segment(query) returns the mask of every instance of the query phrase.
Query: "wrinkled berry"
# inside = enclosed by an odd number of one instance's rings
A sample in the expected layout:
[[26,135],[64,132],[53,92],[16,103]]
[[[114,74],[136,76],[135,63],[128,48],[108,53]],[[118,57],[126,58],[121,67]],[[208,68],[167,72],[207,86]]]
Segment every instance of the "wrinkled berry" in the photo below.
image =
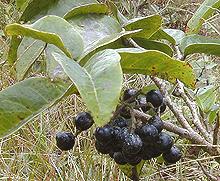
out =
[[77,115],[75,119],[75,124],[77,129],[83,131],[88,129],[92,126],[94,122],[92,116],[87,112],[82,112],[78,114]]
[[123,145],[122,146],[122,151],[127,154],[136,154],[141,150],[143,143],[141,139],[138,135],[131,133],[125,138]]
[[72,133],[68,132],[58,132],[56,135],[56,139],[57,147],[64,151],[66,151],[72,149],[75,143],[75,137]]
[[112,149],[110,148],[112,148],[111,145],[112,144],[104,144],[97,141],[95,143],[95,147],[98,152],[104,154],[108,154],[112,152]]

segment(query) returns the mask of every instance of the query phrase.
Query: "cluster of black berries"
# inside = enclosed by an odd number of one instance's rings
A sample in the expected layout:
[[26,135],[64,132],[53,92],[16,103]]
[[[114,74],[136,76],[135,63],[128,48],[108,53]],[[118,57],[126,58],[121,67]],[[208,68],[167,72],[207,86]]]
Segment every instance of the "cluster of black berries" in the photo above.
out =
[[[74,134],[70,132],[58,132],[56,135],[56,140],[58,148],[59,148],[64,151],[66,151],[72,149],[75,143],[75,141],[76,135],[72,135]],[[92,116],[87,112],[82,112],[78,114],[77,115],[75,118],[75,123],[76,129],[80,132],[81,132],[88,129],[92,126],[94,122]]]
[[[163,126],[163,122],[159,116],[153,116],[147,123],[143,123],[136,128],[132,130],[131,125],[131,116],[129,111],[130,107],[123,107],[120,111],[120,115],[112,121],[103,127],[100,127],[96,129],[94,134],[96,139],[95,146],[98,152],[105,154],[109,154],[113,158],[116,163],[123,165],[128,163],[133,166],[137,165],[141,160],[149,160],[157,157],[162,155],[166,163],[175,163],[180,160],[182,154],[178,148],[173,145],[173,140],[169,134],[162,132]],[[156,111],[165,112],[166,107],[163,101],[163,97],[159,91],[153,90],[149,91],[145,96],[137,96],[138,92],[134,89],[129,89],[124,92],[123,100],[132,105],[134,102],[138,102],[139,107],[145,112],[152,108]]]

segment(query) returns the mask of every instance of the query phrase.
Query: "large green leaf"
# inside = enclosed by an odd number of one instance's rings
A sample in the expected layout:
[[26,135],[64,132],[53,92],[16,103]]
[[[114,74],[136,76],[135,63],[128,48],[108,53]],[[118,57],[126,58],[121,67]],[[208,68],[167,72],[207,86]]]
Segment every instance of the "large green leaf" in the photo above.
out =
[[213,55],[220,56],[220,50],[219,52],[220,46],[220,39],[212,39],[204,36],[198,35],[191,35],[184,37],[181,41],[180,48],[182,52],[183,52],[185,56],[190,54],[197,53],[203,53]]
[[56,15],[62,17],[69,11],[73,8],[79,6],[86,4],[93,3],[97,3],[97,1],[95,0],[46,0],[48,1],[42,0],[32,0],[32,1],[27,7],[23,13],[20,19],[20,20],[25,22],[29,21],[33,22],[46,15]]
[[172,57],[173,55],[173,51],[170,46],[164,43],[157,41],[155,41],[143,38],[134,38],[135,42],[140,46],[146,49],[147,50],[158,50],[165,53],[170,56]]
[[17,9],[21,10],[22,12],[28,5],[28,3],[32,0],[16,0],[16,5]]
[[149,39],[152,40],[163,40],[161,39],[169,41],[171,44],[176,44],[176,42],[174,38],[167,33],[166,33],[164,29],[160,29],[154,33]]
[[79,61],[81,65],[83,65],[88,61],[91,56],[99,51],[106,49],[113,49],[120,48],[124,48],[125,46],[122,39],[124,38],[122,37],[131,36],[133,34],[134,34],[142,30],[135,30],[133,31],[123,31],[119,33],[111,34],[113,35],[106,36],[103,38],[95,42],[86,48]]
[[10,63],[8,64],[13,64],[17,59],[17,50],[20,44],[21,40],[18,36],[12,36],[11,39],[10,46],[8,52],[7,61]]
[[123,165],[119,165],[119,167],[123,172],[124,174],[130,178],[136,180],[134,179],[138,179],[136,177],[140,178],[139,177],[139,176],[141,173],[141,171],[145,163],[145,161],[143,160],[136,166],[135,167],[128,164]]
[[69,19],[73,17],[73,16],[85,14],[89,14],[93,13],[98,14],[106,14],[108,12],[108,8],[105,4],[99,3],[94,3],[92,4],[86,4],[81,6],[75,7],[65,14],[64,17],[65,19]]
[[163,29],[163,31],[173,38],[175,40],[176,44],[179,44],[181,40],[185,37],[185,33],[181,30],[177,29]]
[[196,101],[198,105],[203,112],[208,113],[211,109],[212,107],[215,103],[217,97],[216,94],[216,87],[211,85],[209,86],[207,86],[200,89],[199,90],[196,96]]
[[74,83],[78,90],[89,111],[91,111],[93,117],[95,122],[99,127],[109,122],[113,112],[117,106],[122,86],[122,72],[120,64],[120,55],[116,51],[112,50],[105,50],[98,53],[91,57],[91,59],[86,63],[84,67],[82,67],[76,62],[62,54],[54,53],[52,54],[56,60],[60,63],[66,73]]
[[220,8],[220,0],[205,0],[202,4],[194,14],[193,17],[189,20],[187,25],[189,29],[188,32],[191,33],[197,33],[201,27],[204,21],[208,19],[212,14],[214,11]]
[[118,33],[122,31],[122,29],[118,22],[114,19],[106,15],[88,14],[83,14],[85,15],[81,15],[75,16],[70,19],[67,21],[73,25],[75,29],[77,29],[83,38],[84,43],[85,47],[86,48],[93,45],[94,43],[103,38],[110,35]]
[[132,37],[149,38],[156,32],[160,29],[162,22],[162,20],[160,16],[158,15],[154,15],[150,16],[144,17],[132,19],[125,23],[124,26],[125,30],[129,31],[132,30],[142,29],[143,30],[133,35],[132,36]]
[[124,73],[134,74],[136,73],[140,74],[156,76],[169,81],[172,83],[176,83],[176,79],[178,79],[184,83],[187,86],[191,88],[195,88],[195,79],[194,75],[193,70],[189,63],[177,60],[176,60],[165,54],[156,50],[146,50],[146,51],[134,48],[129,48],[123,49],[123,48],[117,50],[121,56],[121,65]]
[[52,82],[46,78],[29,78],[10,87],[0,92],[0,137],[5,136],[12,133],[18,129],[23,125],[29,121],[29,120],[37,115],[47,108],[54,104],[58,99],[60,99],[68,88],[70,84],[59,82]]
[[[11,34],[19,34],[32,37],[32,38],[26,37],[23,39],[18,49],[18,61],[16,65],[17,72],[17,76],[18,80],[23,79],[26,73],[31,66],[39,55],[43,48],[44,48],[45,44],[44,42],[52,44],[59,48],[69,56],[75,58],[79,57],[83,50],[83,41],[79,33],[74,30],[73,26],[63,19],[57,16],[51,16],[46,16],[40,19],[32,25],[22,25],[14,24],[6,26],[6,31]],[[31,38],[39,39],[35,40]],[[43,41],[37,41],[41,39]]]

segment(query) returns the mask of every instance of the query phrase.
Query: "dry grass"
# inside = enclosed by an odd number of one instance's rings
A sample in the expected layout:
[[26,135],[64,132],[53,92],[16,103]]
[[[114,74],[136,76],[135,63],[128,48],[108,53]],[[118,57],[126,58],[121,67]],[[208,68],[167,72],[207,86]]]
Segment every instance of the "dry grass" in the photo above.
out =
[[[123,181],[128,180],[111,159],[107,156],[99,155],[94,148],[94,142],[93,135],[94,127],[90,130],[80,135],[77,139],[77,143],[73,150],[61,153],[56,147],[54,138],[57,131],[64,130],[70,130],[75,131],[72,121],[77,112],[85,109],[85,108],[80,98],[73,94],[61,103],[44,112],[34,120],[25,126],[15,134],[7,138],[0,141],[0,180],[60,180],[83,181],[97,181],[101,180],[106,181]],[[147,162],[144,167],[141,179],[145,181],[150,180],[209,180],[202,170],[198,162],[199,160],[207,172],[213,175],[220,177],[219,172],[219,165],[215,162],[213,158],[201,151],[198,146],[190,144],[188,141],[177,138],[175,143],[182,147],[184,158],[176,164],[168,166],[164,164],[160,158]],[[179,0],[177,1],[163,0],[147,1],[148,3],[137,10],[135,4],[143,1],[131,1],[121,0],[119,6],[122,11],[129,17],[152,14],[159,12],[165,19],[165,26],[170,27],[184,29],[186,23],[200,3],[200,1],[193,1],[195,5],[192,10],[192,2],[188,0],[183,2]],[[7,24],[16,20],[17,14],[12,3],[0,2],[0,10],[1,30]],[[204,77],[210,79],[207,75],[211,74],[213,78],[211,82],[219,85],[219,75],[215,72],[219,70],[219,64],[216,57],[206,56],[194,56],[189,58],[191,62],[205,59],[208,63],[213,62],[218,63],[214,69],[208,69]],[[5,66],[0,65],[0,90],[14,83],[14,76],[6,62]],[[125,76],[124,87],[142,87],[150,82],[142,76],[136,75],[134,76]],[[0,36],[1,50],[0,48],[1,62],[5,61],[6,54],[9,41],[5,36]],[[214,36],[219,34],[219,30],[216,30],[212,27],[220,27],[217,21],[218,15],[210,19],[210,24],[212,25],[207,33]],[[163,119],[173,119],[171,114],[167,112]],[[206,83],[201,82],[201,86]]]

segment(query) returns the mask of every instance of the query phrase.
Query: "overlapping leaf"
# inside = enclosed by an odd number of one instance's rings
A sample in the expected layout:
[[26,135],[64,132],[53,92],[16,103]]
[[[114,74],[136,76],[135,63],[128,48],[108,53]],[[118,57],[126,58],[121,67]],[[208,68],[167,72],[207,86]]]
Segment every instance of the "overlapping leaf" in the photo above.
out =
[[220,56],[220,50],[219,52],[220,46],[220,39],[212,39],[204,36],[198,35],[190,35],[188,36],[187,36],[181,40],[180,47],[181,51],[183,52],[185,56],[190,54],[197,53],[204,53],[206,54]]
[[52,82],[46,78],[29,78],[10,87],[0,92],[0,137],[10,134],[18,129],[32,118],[39,114],[45,109],[52,105],[64,95],[70,84],[66,83],[66,84],[59,82]]
[[66,73],[74,83],[78,90],[83,100],[86,104],[89,111],[91,111],[93,117],[95,122],[99,127],[109,122],[113,112],[117,106],[122,86],[122,72],[120,64],[120,57],[118,53],[113,50],[105,50],[100,52],[91,57],[91,59],[84,65],[86,66],[82,67],[76,62],[62,54],[54,53],[52,54],[54,57],[60,64]]
[[[6,26],[6,32],[11,35],[22,35],[27,36],[32,38],[25,37],[22,41],[19,47],[18,52],[19,55],[17,65],[16,63],[17,75],[18,80],[22,79],[30,67],[34,62],[44,47],[46,42],[54,45],[63,51],[67,56],[77,58],[83,51],[83,41],[79,33],[75,31],[71,24],[61,18],[57,16],[46,16],[40,19],[33,24],[29,25],[25,25],[13,24]],[[37,41],[41,39],[43,41]],[[31,39],[33,38],[38,40]]]
[[177,60],[176,60],[165,54],[159,51],[155,50],[148,50],[144,51],[139,49],[133,48],[128,48],[124,49],[119,49],[117,50],[121,56],[121,65],[124,73],[134,74],[137,73],[141,74],[148,75],[156,76],[169,81],[172,83],[175,83],[177,78],[181,81],[187,86],[191,88],[195,88],[195,79],[194,75],[193,70],[189,63]]
[[150,16],[144,17],[132,19],[125,23],[124,26],[125,30],[129,31],[134,30],[142,29],[143,30],[133,35],[132,36],[132,37],[149,38],[156,32],[160,29],[162,22],[162,20],[160,16],[158,15],[154,15]]
[[75,16],[85,14],[106,14],[108,12],[108,8],[105,4],[99,3],[93,3],[91,4],[87,4],[76,7],[75,7],[65,14],[64,17],[65,19],[69,19]]
[[170,46],[164,43],[158,41],[148,40],[150,39],[138,38],[134,38],[135,42],[140,46],[146,49],[147,50],[158,50],[165,53],[170,56],[172,57],[173,55],[173,51]]
[[167,33],[162,29],[160,29],[154,33],[149,39],[152,40],[162,40],[163,39],[168,41],[173,44],[176,44],[176,42],[174,38]]

